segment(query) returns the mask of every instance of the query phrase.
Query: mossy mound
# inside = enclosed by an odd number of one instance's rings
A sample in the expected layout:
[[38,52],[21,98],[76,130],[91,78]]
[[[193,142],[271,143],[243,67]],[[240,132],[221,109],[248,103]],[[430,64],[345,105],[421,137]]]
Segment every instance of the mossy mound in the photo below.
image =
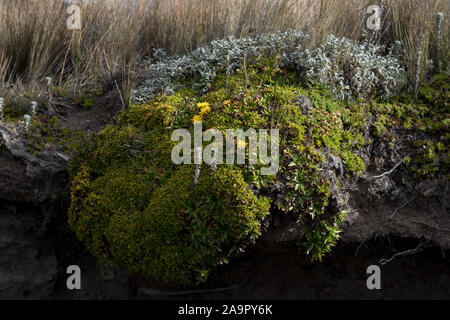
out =
[[76,233],[92,252],[103,260],[107,260],[126,267],[130,272],[141,272],[152,277],[168,281],[189,282],[193,280],[204,280],[213,266],[227,261],[227,253],[244,240],[259,235],[260,219],[268,214],[269,206],[267,199],[257,197],[252,191],[248,190],[240,172],[232,167],[219,167],[214,176],[206,172],[201,175],[197,184],[193,187],[191,179],[193,174],[191,166],[183,166],[174,171],[163,187],[157,188],[152,194],[145,175],[139,175],[132,167],[110,170],[102,177],[91,182],[86,167],[77,175],[73,188],[74,200],[85,194],[82,201],[74,201],[69,214],[70,223]]
[[186,283],[195,280],[205,280],[211,267],[226,262],[230,252],[248,239],[257,237],[260,233],[260,222],[269,212],[268,198],[256,196],[248,187],[240,170],[231,166],[219,166],[215,173],[203,169],[196,184],[192,181],[194,167],[188,165],[176,167],[171,163],[170,153],[174,144],[169,140],[171,131],[166,127],[172,119],[174,107],[163,104],[152,108],[145,106],[135,106],[121,116],[120,125],[107,127],[81,149],[73,164],[75,174],[72,189],[72,202],[69,214],[69,223],[81,241],[101,260],[113,262],[133,272],[141,272],[155,278]]
[[[343,102],[334,98],[326,88],[301,83],[295,70],[274,68],[276,57],[256,59],[233,75],[218,74],[208,93],[202,93],[182,78],[179,83],[180,90],[170,97],[163,94],[143,105],[133,105],[122,114],[115,125],[111,125],[89,139],[74,155],[72,162],[72,202],[69,212],[69,224],[80,240],[101,260],[115,263],[134,273],[143,273],[158,279],[185,283],[204,280],[214,267],[227,261],[231,253],[249,239],[258,237],[261,232],[261,221],[272,209],[294,214],[306,224],[305,250],[312,258],[320,260],[338,242],[343,208],[338,190],[341,181],[361,174],[365,168],[362,149],[373,143],[373,139],[381,139],[394,144],[391,128],[401,126],[413,129],[420,124],[410,117],[430,111],[430,116],[421,118],[420,125],[425,124],[434,112],[425,105],[395,100],[388,102],[365,101]],[[172,163],[171,152],[176,143],[171,141],[171,134],[176,129],[186,129],[193,133],[193,121],[201,121],[204,131],[213,127],[225,133],[225,129],[278,129],[280,133],[280,168],[274,176],[261,175],[262,163],[238,165],[199,166],[189,165],[176,166]],[[336,159],[337,167],[330,166],[329,158]]]

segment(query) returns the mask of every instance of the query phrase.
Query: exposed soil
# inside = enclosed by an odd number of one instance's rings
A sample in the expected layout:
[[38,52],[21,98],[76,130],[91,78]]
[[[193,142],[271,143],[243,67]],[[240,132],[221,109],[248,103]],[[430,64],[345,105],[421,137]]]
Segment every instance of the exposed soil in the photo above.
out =
[[368,266],[377,265],[380,259],[389,258],[398,251],[407,250],[416,247],[418,243],[417,239],[400,240],[390,240],[386,238],[369,242],[359,249],[359,244],[355,243],[339,245],[323,262],[312,263],[301,254],[295,255],[296,248],[292,248],[290,256],[284,251],[267,255],[260,255],[256,250],[252,258],[242,258],[234,261],[228,266],[221,269],[214,275],[215,279],[229,278],[236,281],[240,280],[240,286],[231,291],[179,297],[189,299],[450,299],[450,261],[448,257],[444,258],[441,251],[436,249],[429,249],[414,255],[395,258],[393,261],[381,267],[381,290],[367,290],[366,281],[369,276],[366,272]]
[[[375,235],[371,238],[356,242],[350,240],[354,233],[349,229],[350,236],[344,235],[343,239],[330,255],[326,256],[322,262],[311,262],[294,240],[301,234],[297,231],[293,231],[293,220],[285,215],[279,214],[261,239],[245,254],[232,260],[230,264],[221,267],[214,271],[207,283],[198,288],[189,288],[193,290],[202,290],[216,288],[233,288],[229,290],[203,293],[175,294],[188,289],[184,288],[165,288],[151,281],[137,278],[133,282],[139,288],[151,288],[156,291],[153,295],[140,292],[133,298],[142,299],[352,299],[450,299],[450,250],[437,247],[433,242],[420,237],[402,237],[387,232],[380,236]],[[371,265],[378,265],[381,269],[381,290],[368,290],[366,284],[368,276],[367,267]],[[397,254],[392,260],[383,265],[379,262],[383,259],[389,260]],[[278,237],[278,243],[274,244],[274,237]],[[401,255],[400,253],[410,251],[410,254]],[[168,292],[173,294],[163,295]],[[366,228],[370,228],[369,222]]]
[[[427,246],[421,251],[411,255],[399,256],[381,267],[381,290],[367,290],[366,281],[369,276],[366,272],[369,265],[379,265],[379,260],[390,258],[397,253],[416,248],[421,241],[417,239],[380,238],[363,243],[342,243],[322,262],[311,263],[294,245],[284,245],[277,248],[271,247],[269,252],[261,244],[242,257],[234,259],[231,263],[216,270],[207,283],[199,287],[179,288],[157,285],[153,281],[139,277],[129,278],[122,274],[97,266],[92,258],[75,258],[73,263],[79,263],[84,273],[83,289],[79,291],[68,291],[65,286],[65,275],[61,275],[51,299],[144,299],[157,300],[178,299],[182,300],[213,299],[369,299],[450,299],[450,251]],[[143,294],[142,289],[152,289],[152,294]],[[196,290],[213,290],[205,293]],[[223,291],[219,288],[232,288]]]
[[124,109],[120,99],[120,95],[115,91],[110,91],[103,96],[94,98],[94,107],[83,107],[75,106],[63,109],[63,112],[60,118],[63,126],[71,130],[76,130],[88,133],[96,132],[106,125],[112,122],[113,119]]

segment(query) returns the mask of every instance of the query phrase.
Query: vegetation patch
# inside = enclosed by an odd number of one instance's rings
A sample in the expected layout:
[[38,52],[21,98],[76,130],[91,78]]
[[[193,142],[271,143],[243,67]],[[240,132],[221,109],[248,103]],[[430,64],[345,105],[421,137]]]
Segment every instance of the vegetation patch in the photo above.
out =
[[[364,164],[357,151],[367,142],[363,137],[366,112],[360,105],[339,101],[324,87],[301,84],[292,69],[270,69],[277,57],[256,59],[255,64],[240,69],[233,75],[220,74],[211,84],[211,91],[204,93],[188,83],[173,95],[161,95],[143,105],[133,105],[121,115],[117,123],[109,126],[93,137],[77,151],[72,162],[73,188],[69,219],[71,227],[92,252],[102,260],[112,262],[125,267],[132,272],[141,272],[159,279],[186,282],[204,280],[213,267],[227,261],[231,254],[247,241],[261,234],[261,221],[269,214],[269,207],[295,215],[308,226],[305,250],[313,260],[322,258],[337,242],[343,217],[342,206],[332,199],[337,179],[335,173],[326,166],[330,155],[342,160],[345,177],[356,176],[364,170]],[[171,151],[175,144],[169,139],[174,129],[183,128],[193,131],[193,120],[202,122],[204,130],[214,128],[223,131],[227,129],[280,129],[280,169],[275,176],[261,175],[262,163],[248,165],[248,152],[245,165],[193,166],[175,166],[171,161]],[[199,169],[200,173],[197,184],[195,177]]]

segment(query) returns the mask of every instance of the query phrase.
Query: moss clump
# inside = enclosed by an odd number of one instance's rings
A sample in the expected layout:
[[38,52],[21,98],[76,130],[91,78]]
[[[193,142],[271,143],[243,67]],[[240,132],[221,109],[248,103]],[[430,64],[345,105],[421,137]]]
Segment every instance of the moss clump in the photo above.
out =
[[437,142],[429,140],[419,140],[414,143],[414,145],[417,149],[415,161],[411,169],[417,179],[432,177],[439,172],[447,172],[450,168],[450,155],[448,147],[445,147],[442,142]]
[[410,134],[418,135],[420,138],[414,141],[408,146],[411,150],[408,166],[409,165],[414,176],[418,180],[433,177],[440,173],[448,173],[450,162],[450,146],[449,142],[450,136],[450,116],[448,103],[449,99],[449,74],[438,74],[421,89],[417,102],[410,98],[403,96],[393,98],[390,102],[378,102],[371,105],[370,110],[375,118],[374,125],[374,135],[391,144],[395,143],[398,138],[395,131],[401,129]]
[[133,166],[110,169],[101,177],[93,179],[87,167],[83,167],[75,177],[72,190],[72,203],[69,214],[69,222],[79,239],[83,241],[92,252],[102,260],[113,262],[133,272],[141,272],[154,278],[185,283],[205,280],[211,268],[219,264],[227,261],[230,250],[234,249],[245,240],[259,235],[260,221],[268,213],[269,203],[267,199],[258,197],[248,189],[240,171],[231,167],[221,166],[213,176],[207,172],[202,173],[196,185],[192,184],[193,167],[183,166],[175,170],[160,188],[152,188],[146,179],[146,174],[139,174]]
[[148,275],[165,280],[188,282],[194,279],[200,281],[205,280],[211,268],[227,261],[229,252],[244,240],[259,235],[260,221],[268,212],[269,206],[267,199],[256,197],[248,188],[239,171],[229,167],[220,167],[214,176],[203,173],[193,189],[191,180],[193,168],[184,166],[177,170],[164,186],[155,191],[145,210],[124,218],[119,215],[114,216],[107,231],[106,239],[111,239],[110,249],[113,259],[117,263],[130,266],[133,272],[141,271]]
[[18,97],[10,97],[6,98],[4,103],[3,120],[6,122],[17,122],[23,119],[23,115],[31,113],[30,105],[30,101],[27,97],[22,97],[16,96]]
[[230,252],[248,239],[257,237],[260,233],[260,221],[269,213],[269,199],[255,195],[248,187],[240,170],[230,166],[219,166],[214,174],[208,170],[202,171],[197,184],[193,184],[194,167],[190,166],[175,167],[171,162],[170,152],[175,144],[170,140],[176,108],[162,102],[152,107],[148,105],[133,106],[120,117],[117,125],[107,127],[82,147],[74,157],[73,168],[72,202],[69,212],[69,224],[78,237],[100,260],[112,262],[127,269],[132,273],[139,272],[158,279],[185,283],[205,280],[211,268],[227,261]]
[[450,94],[450,78],[449,74],[442,73],[435,76],[430,82],[426,83],[420,91],[420,98],[436,109],[437,112],[448,112],[449,108]]

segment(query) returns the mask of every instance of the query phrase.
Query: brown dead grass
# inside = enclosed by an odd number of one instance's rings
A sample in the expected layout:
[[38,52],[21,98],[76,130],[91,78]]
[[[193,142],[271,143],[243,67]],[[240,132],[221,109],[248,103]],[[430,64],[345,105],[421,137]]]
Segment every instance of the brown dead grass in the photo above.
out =
[[[138,0],[135,6],[125,5],[117,0],[91,0],[82,5],[82,30],[71,31],[66,28],[66,3],[59,0],[0,0],[0,91],[16,86],[24,90],[37,90],[46,76],[52,76],[55,82],[59,84],[74,82],[81,85],[95,81],[130,80],[129,72],[140,59],[151,54],[153,48],[163,48],[170,54],[188,52],[215,39],[231,36],[241,37],[251,34],[295,29],[304,30],[312,35],[312,44],[323,41],[328,34],[359,39],[363,36],[363,10],[374,1],[362,0]],[[432,65],[431,59],[448,61],[448,5],[446,0],[427,1],[419,0],[384,0],[383,30],[376,35],[379,42],[389,45],[396,40],[402,41],[406,48],[405,60],[412,81],[418,74],[422,82]],[[436,38],[436,12],[445,12],[440,40]],[[416,63],[419,50],[422,54],[421,64]]]

